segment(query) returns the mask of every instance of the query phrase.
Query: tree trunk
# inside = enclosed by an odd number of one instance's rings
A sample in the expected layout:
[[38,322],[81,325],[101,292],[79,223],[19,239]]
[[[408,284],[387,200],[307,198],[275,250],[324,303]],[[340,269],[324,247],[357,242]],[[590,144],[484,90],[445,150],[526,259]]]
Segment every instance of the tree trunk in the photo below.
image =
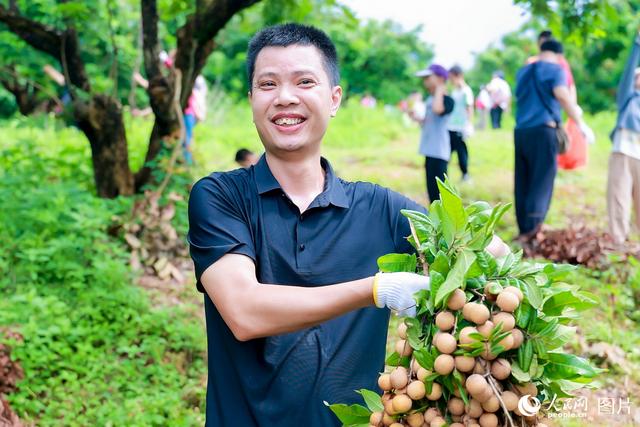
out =
[[74,111],[77,126],[83,131],[90,143],[91,149],[95,183],[98,196],[106,198],[114,198],[121,195],[132,195],[134,191],[134,178],[129,166],[127,142],[121,106],[118,101],[111,97],[103,94],[96,94],[88,104],[76,100]]
[[37,96],[39,90],[29,83],[21,84],[19,83],[17,78],[13,78],[11,81],[4,78],[0,78],[0,82],[7,90],[13,94],[17,105],[21,114],[27,116],[33,113],[38,106],[38,101]]

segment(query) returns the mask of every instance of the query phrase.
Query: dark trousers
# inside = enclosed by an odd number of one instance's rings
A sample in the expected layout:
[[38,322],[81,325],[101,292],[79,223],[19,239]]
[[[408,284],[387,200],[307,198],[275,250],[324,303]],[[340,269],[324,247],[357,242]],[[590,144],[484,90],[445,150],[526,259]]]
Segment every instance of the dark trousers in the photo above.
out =
[[464,175],[468,174],[468,151],[466,143],[465,144],[463,133],[458,131],[449,131],[451,147],[452,154],[454,151],[457,153],[459,166],[462,173]]
[[514,184],[515,196],[515,207],[518,226],[521,234],[534,233],[542,224],[550,206],[553,191],[554,181],[557,171],[557,151],[555,129],[545,126],[526,129],[518,129],[514,130],[515,150],[515,180]]
[[490,114],[491,118],[492,126],[493,129],[497,129],[501,128],[501,121],[503,109],[501,107],[497,106],[492,108],[491,107]]
[[430,202],[437,200],[439,200],[440,196],[436,178],[439,178],[444,181],[447,170],[448,161],[436,158],[425,157],[426,185]]

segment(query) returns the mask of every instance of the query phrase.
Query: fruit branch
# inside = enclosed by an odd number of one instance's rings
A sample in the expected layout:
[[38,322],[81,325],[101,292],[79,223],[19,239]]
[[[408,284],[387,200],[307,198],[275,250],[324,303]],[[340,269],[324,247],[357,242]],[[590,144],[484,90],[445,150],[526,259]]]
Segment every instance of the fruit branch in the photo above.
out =
[[429,274],[428,265],[424,257],[424,254],[419,250],[420,244],[415,228],[412,221],[409,221],[409,222],[411,233],[415,243],[417,252],[418,252],[418,256],[423,268],[423,273],[426,277]]

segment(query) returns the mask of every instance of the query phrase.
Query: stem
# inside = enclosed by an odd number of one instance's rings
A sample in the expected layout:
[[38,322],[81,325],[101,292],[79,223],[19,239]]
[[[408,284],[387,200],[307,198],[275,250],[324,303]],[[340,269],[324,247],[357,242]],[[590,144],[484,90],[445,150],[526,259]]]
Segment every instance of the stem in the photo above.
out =
[[501,397],[500,393],[495,385],[495,381],[489,372],[484,375],[498,400],[500,404],[511,427],[515,427],[514,423],[510,415],[505,403]]
[[420,244],[420,242],[418,238],[413,224],[411,220],[409,220],[409,222],[411,233],[415,243],[417,252],[418,252],[418,256],[423,268],[423,273],[426,277],[427,276],[429,272],[428,268],[428,264],[427,264],[423,253],[419,250]]

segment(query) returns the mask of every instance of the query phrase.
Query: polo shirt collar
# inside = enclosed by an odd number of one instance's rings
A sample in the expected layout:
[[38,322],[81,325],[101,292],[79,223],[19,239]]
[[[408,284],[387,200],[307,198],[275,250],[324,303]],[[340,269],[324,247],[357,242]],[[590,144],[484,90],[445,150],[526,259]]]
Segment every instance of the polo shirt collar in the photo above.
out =
[[[335,174],[331,165],[324,157],[321,157],[321,164],[325,172],[325,187],[323,191],[312,204],[313,207],[317,201],[320,206],[325,206],[329,204],[344,208],[349,208],[350,204],[341,181]],[[258,193],[261,195],[276,190],[281,189],[281,186],[273,175],[267,163],[265,154],[264,153],[254,167],[253,165]]]

